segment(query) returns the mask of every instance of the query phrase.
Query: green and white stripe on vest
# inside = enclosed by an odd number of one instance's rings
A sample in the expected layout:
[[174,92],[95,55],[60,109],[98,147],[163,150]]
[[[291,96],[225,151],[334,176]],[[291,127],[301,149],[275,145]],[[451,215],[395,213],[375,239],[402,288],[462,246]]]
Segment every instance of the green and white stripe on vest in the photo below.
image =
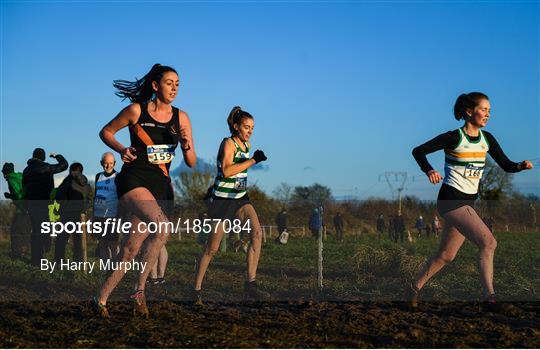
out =
[[443,183],[451,186],[464,193],[471,194],[477,194],[479,183],[482,177],[487,153],[489,149],[489,145],[481,130],[479,132],[479,139],[475,141],[470,140],[469,136],[460,128],[459,130],[460,140],[456,148],[452,149],[445,149],[445,175]]
[[[247,186],[247,169],[239,173],[229,177],[223,177],[221,160],[217,159],[217,174],[214,185],[213,190],[214,195],[221,198],[238,199],[242,197],[246,194]],[[234,158],[233,159],[233,164],[238,164],[250,159],[248,144],[244,142],[245,152],[238,145],[233,138],[230,138],[233,142],[235,146]]]

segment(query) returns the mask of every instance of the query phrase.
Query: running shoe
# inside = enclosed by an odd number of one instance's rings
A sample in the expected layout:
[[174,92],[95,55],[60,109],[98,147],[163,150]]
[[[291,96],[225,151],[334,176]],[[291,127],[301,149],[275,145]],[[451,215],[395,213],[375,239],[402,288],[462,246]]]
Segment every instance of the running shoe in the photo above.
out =
[[267,301],[271,299],[271,298],[270,294],[264,291],[258,286],[257,281],[254,281],[250,282],[246,281],[244,285],[244,297],[246,301]]
[[93,309],[99,317],[106,319],[110,318],[110,316],[107,308],[106,305],[101,304],[98,299],[97,297],[93,297],[93,299],[91,303]]
[[409,307],[414,309],[418,307],[418,303],[419,295],[420,290],[415,287],[412,283],[410,283],[406,286],[405,295],[405,300],[407,304]]
[[149,316],[149,311],[146,304],[146,298],[145,300],[144,290],[137,290],[134,294],[129,297],[134,301],[134,307],[133,312],[135,316],[139,315],[145,317],[143,318],[148,318]]
[[204,306],[204,304],[202,294],[202,290],[192,290],[192,298],[191,298],[196,306]]
[[501,303],[496,300],[495,294],[490,294],[492,295],[487,296],[482,303],[481,307],[482,311],[487,312],[499,313],[510,316],[515,316],[520,314],[521,310],[509,303]]

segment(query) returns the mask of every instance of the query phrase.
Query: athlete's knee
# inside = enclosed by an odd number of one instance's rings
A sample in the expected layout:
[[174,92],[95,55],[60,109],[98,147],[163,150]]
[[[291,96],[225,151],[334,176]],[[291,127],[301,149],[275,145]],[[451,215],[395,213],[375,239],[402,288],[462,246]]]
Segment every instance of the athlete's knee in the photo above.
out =
[[488,238],[487,238],[483,241],[483,245],[482,248],[489,251],[495,251],[497,247],[497,239],[496,241],[495,237],[492,236]]
[[205,250],[204,254],[210,257],[213,257],[218,251],[218,249],[216,248],[211,247],[207,247]]
[[142,244],[142,242],[131,241],[122,248],[122,260],[131,260],[135,258],[139,252],[141,248]]
[[122,250],[122,260],[125,261],[131,260],[135,258],[139,252],[140,246],[136,245],[128,245],[130,246],[125,246]]
[[448,251],[449,250],[444,250],[440,252],[439,253],[437,258],[441,261],[446,264],[450,263],[454,260],[456,256],[456,252]]
[[261,228],[259,227],[255,227],[257,228],[253,228],[251,234],[251,240],[252,242],[257,241],[262,241],[263,233]]

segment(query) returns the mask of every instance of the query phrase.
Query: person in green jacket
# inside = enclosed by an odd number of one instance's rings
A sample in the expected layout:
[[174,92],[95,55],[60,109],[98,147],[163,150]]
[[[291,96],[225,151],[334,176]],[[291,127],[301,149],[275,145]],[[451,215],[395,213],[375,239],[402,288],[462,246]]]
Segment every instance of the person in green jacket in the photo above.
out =
[[5,198],[12,200],[15,206],[15,211],[10,230],[10,238],[11,244],[10,257],[13,259],[22,259],[23,253],[28,250],[28,240],[31,228],[30,227],[28,215],[24,206],[24,190],[22,184],[22,173],[14,171],[14,167],[13,163],[5,163],[2,168],[2,173],[8,185],[9,192],[4,193]]

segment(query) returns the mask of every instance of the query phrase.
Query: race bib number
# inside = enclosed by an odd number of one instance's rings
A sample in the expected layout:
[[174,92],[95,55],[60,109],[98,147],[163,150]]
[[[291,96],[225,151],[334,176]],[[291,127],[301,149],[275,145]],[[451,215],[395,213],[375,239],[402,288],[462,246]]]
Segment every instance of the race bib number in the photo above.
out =
[[152,164],[165,164],[171,162],[175,155],[174,149],[174,145],[162,144],[164,145],[151,145],[147,146],[148,161]]
[[483,171],[484,167],[482,166],[476,166],[473,164],[468,164],[465,168],[465,172],[464,176],[467,178],[472,179],[477,179],[481,178]]
[[104,205],[106,201],[105,197],[99,196],[101,195],[96,195],[94,199],[94,205],[97,206],[102,206]]
[[236,179],[234,188],[237,190],[246,190],[247,186],[247,178],[245,177],[241,178],[238,178]]

